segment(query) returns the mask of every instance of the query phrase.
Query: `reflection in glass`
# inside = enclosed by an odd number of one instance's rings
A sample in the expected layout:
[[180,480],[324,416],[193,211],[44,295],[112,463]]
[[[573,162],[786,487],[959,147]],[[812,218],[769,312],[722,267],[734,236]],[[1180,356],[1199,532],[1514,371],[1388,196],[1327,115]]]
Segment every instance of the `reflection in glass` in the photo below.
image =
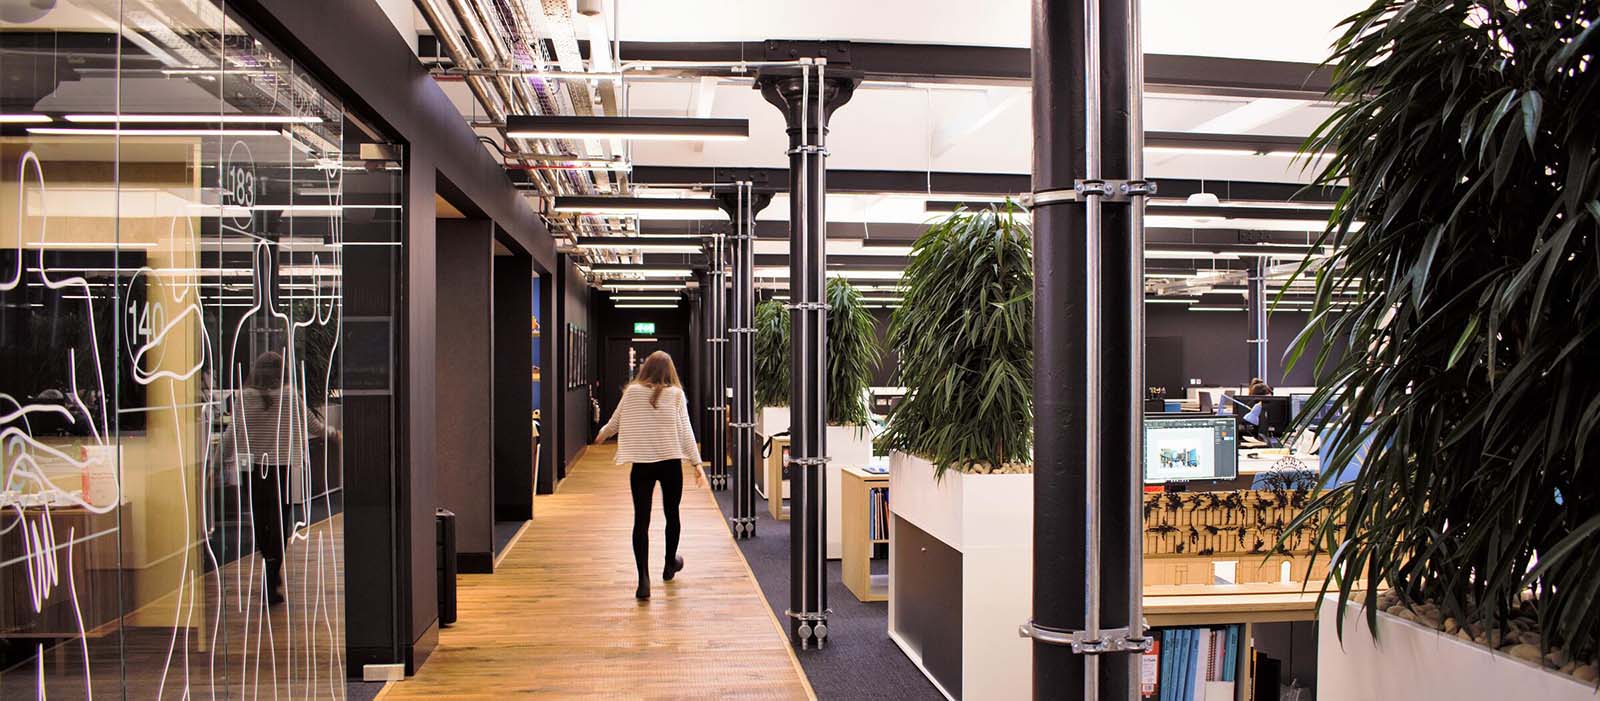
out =
[[43,3],[0,1],[0,363],[0,698],[344,698],[340,327],[342,321],[344,125],[342,107],[291,62],[214,4],[189,0],[61,0]]

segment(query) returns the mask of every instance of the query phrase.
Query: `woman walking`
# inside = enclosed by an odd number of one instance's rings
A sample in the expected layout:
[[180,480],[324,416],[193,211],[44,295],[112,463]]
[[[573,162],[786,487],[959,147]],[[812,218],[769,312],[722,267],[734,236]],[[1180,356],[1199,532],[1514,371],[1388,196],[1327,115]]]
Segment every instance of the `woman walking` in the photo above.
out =
[[269,605],[277,605],[285,600],[282,568],[285,547],[296,526],[296,519],[308,515],[298,514],[295,505],[306,502],[306,440],[310,437],[336,437],[336,432],[329,430],[318,415],[308,409],[285,370],[283,356],[269,350],[255,359],[245,385],[234,400],[232,423],[236,453],[240,460],[240,468],[249,470],[248,486],[255,549],[261,554],[265,568],[266,586],[265,596]]
[[666,521],[666,544],[663,580],[671,580],[684,566],[684,560],[677,552],[681,528],[679,509],[683,486],[682,470],[686,467],[692,471],[697,485],[703,481],[698,466],[698,451],[687,410],[687,402],[671,357],[663,351],[656,351],[646,358],[633,381],[629,383],[609,421],[599,432],[596,442],[604,442],[614,435],[619,437],[616,464],[631,463],[630,483],[634,512],[632,542],[638,577],[637,599],[650,599],[650,582],[648,570],[650,512],[655,483],[661,483],[663,509]]

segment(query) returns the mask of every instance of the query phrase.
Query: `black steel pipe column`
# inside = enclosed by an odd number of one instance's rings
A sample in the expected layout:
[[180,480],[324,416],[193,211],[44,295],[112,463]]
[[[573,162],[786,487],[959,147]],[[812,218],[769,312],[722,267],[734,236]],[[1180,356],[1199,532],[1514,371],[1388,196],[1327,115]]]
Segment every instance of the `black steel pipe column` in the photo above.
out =
[[734,182],[734,192],[719,192],[718,200],[731,219],[730,247],[731,273],[730,343],[731,359],[732,419],[729,425],[733,432],[732,485],[734,491],[734,514],[729,518],[736,539],[754,537],[756,522],[756,445],[754,431],[753,336],[755,215],[771,202],[772,192],[756,193],[750,180]]
[[699,270],[694,275],[697,286],[693,293],[697,322],[694,337],[703,340],[694,370],[694,382],[699,400],[699,414],[701,422],[699,434],[701,439],[700,448],[702,461],[706,464],[708,474],[712,463],[712,451],[714,444],[710,434],[716,418],[712,408],[714,379],[712,375],[714,343],[711,339],[715,337],[712,316],[713,307],[710,295],[712,275],[709,270]]
[[707,349],[711,396],[708,401],[710,424],[704,434],[704,440],[710,443],[708,479],[711,489],[719,491],[727,487],[727,381],[728,309],[726,292],[725,235],[716,232],[706,246],[709,261],[705,294],[708,311],[708,344]]
[[1266,259],[1258,258],[1247,274],[1246,310],[1247,314],[1247,342],[1249,353],[1249,377],[1268,380],[1267,359],[1268,348],[1267,317],[1267,305],[1265,285]]
[[[791,632],[802,649],[825,646],[828,633],[825,502],[826,453],[826,295],[825,138],[829,115],[850,99],[859,78],[828,70],[826,63],[816,58],[792,69],[765,72],[757,81],[765,99],[784,112],[789,138],[790,175],[791,417],[791,602],[788,610]],[[781,494],[781,485],[768,485],[773,499]]]
[[1033,691],[1038,699],[1136,699],[1137,650],[1143,643],[1142,613],[1139,608],[1138,492],[1141,465],[1143,361],[1142,218],[1133,208],[1143,207],[1137,0],[1033,0],[1032,50],[1034,151],[1035,381],[1035,453],[1033,619],[1023,629],[1033,640]]

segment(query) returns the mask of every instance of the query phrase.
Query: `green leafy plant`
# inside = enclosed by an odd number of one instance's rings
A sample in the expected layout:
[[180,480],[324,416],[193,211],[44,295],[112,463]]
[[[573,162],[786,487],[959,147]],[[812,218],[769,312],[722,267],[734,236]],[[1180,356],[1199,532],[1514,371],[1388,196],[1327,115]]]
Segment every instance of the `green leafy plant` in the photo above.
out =
[[888,342],[901,359],[896,378],[909,392],[891,415],[886,431],[878,436],[879,449],[895,449],[930,460],[939,479],[947,469],[997,468],[1012,462],[1032,462],[1033,286],[1031,234],[1019,211],[1008,203],[1003,207],[974,212],[960,211],[933,225],[915,243],[903,278],[904,302],[892,315]]
[[753,341],[755,398],[756,404],[761,407],[779,407],[788,405],[790,397],[790,313],[780,300],[768,299],[757,305],[754,310],[754,337]]
[[829,307],[827,323],[828,345],[828,421],[835,425],[865,426],[870,418],[867,391],[871,384],[875,367],[881,355],[881,349],[871,312],[864,305],[861,292],[843,278],[834,277],[827,280],[826,297]]
[[[842,278],[830,278],[826,288],[828,305],[828,416],[831,424],[864,426],[870,417],[866,396],[881,349],[871,314],[864,306],[861,293]],[[790,313],[781,301],[770,299],[757,305],[754,312],[755,396],[758,406],[788,406],[790,399]]]
[[1376,622],[1377,587],[1356,590],[1358,580],[1387,585],[1405,602],[1432,602],[1463,625],[1506,632],[1512,618],[1533,616],[1542,630],[1541,646],[1561,645],[1568,659],[1592,659],[1600,643],[1600,369],[1600,35],[1600,5],[1588,0],[1511,3],[1460,0],[1382,1],[1349,18],[1335,47],[1332,97],[1342,105],[1307,141],[1307,151],[1326,152],[1317,183],[1345,186],[1321,242],[1337,246],[1325,262],[1307,264],[1299,274],[1315,277],[1317,300],[1311,323],[1289,351],[1292,364],[1315,336],[1349,343],[1342,357],[1325,348],[1316,355],[1319,395],[1343,413],[1324,429],[1343,438],[1322,449],[1324,465],[1345,465],[1369,445],[1359,474],[1348,484],[1322,491],[1292,526],[1319,522],[1319,538],[1333,555],[1324,593],[1337,589],[1340,606],[1357,597],[1364,601],[1370,625]]

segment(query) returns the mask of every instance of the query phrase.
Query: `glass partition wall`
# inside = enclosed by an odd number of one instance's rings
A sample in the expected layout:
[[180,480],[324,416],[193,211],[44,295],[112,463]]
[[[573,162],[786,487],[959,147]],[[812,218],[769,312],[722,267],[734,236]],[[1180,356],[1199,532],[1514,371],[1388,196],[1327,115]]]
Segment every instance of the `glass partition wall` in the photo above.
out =
[[295,64],[218,5],[202,0],[0,1],[0,698],[344,698],[345,690],[340,424],[345,209],[399,209],[392,203],[346,205],[343,107]]

